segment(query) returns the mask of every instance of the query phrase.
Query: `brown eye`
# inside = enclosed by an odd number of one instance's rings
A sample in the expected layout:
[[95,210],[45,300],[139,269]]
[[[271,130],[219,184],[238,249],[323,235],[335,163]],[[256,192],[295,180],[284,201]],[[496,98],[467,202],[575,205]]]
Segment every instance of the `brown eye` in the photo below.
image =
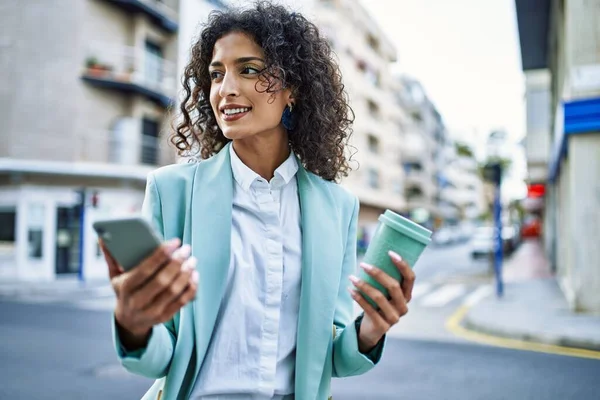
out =
[[242,74],[255,75],[260,74],[262,71],[259,69],[255,67],[251,66],[246,66],[242,68],[241,72]]
[[223,74],[221,72],[217,71],[213,71],[209,73],[211,80],[216,80],[222,77]]

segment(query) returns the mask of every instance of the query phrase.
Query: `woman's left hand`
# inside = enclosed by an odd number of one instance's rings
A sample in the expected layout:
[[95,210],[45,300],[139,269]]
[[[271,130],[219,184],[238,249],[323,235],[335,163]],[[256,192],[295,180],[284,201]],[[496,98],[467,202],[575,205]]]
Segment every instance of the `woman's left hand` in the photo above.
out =
[[[415,274],[406,262],[397,254],[390,251],[389,256],[399,271],[403,279],[401,283],[376,267],[363,263],[359,264],[365,272],[386,288],[389,294],[388,298],[380,291],[374,287],[354,276],[349,277],[355,288],[349,289],[353,298],[361,307],[364,311],[364,316],[361,323],[359,334],[359,349],[363,354],[369,351],[376,345],[392,326],[396,324],[408,311],[407,305],[410,301],[415,280]],[[363,296],[360,292],[366,293],[378,306],[379,310],[375,309]]]

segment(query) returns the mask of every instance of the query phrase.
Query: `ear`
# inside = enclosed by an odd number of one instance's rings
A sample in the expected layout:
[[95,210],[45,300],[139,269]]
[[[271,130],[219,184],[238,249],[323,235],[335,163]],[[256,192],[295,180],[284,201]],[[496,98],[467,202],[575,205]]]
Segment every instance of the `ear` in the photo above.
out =
[[295,104],[294,88],[286,88],[285,91],[286,104]]

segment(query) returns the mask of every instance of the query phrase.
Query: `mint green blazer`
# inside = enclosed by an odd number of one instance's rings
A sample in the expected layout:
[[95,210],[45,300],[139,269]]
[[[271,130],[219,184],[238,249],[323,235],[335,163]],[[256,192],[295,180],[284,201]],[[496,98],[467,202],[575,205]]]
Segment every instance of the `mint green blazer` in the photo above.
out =
[[[171,165],[158,169],[149,175],[143,207],[143,213],[166,240],[177,236],[192,246],[192,253],[197,259],[200,278],[196,299],[180,310],[171,321],[154,327],[147,348],[133,353],[124,353],[113,325],[113,335],[116,351],[124,367],[131,372],[157,380],[143,398],[169,400],[188,398],[207,351],[225,286],[230,260],[230,245],[234,180],[231,168],[228,145],[216,155],[200,163]],[[326,181],[303,168],[300,163],[297,178],[301,211],[302,245],[301,298],[298,320],[295,383],[295,395],[298,400],[329,399],[331,378],[357,375],[369,371],[380,359],[384,341],[367,357],[358,351],[356,324],[353,317],[353,301],[347,290],[349,276],[356,269],[356,234],[359,205],[357,198],[336,184]]]

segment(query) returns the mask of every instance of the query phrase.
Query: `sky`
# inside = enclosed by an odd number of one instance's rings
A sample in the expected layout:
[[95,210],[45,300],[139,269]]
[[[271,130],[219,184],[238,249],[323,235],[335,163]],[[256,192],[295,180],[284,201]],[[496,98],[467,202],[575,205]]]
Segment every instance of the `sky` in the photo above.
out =
[[[497,129],[505,129],[511,142],[515,143],[522,139],[525,133],[524,77],[521,68],[520,51],[514,4],[514,0],[359,0],[380,26],[397,51],[399,61],[392,67],[395,71],[409,75],[419,80],[443,117],[450,133],[455,139],[465,141],[475,147],[479,157],[483,156],[485,140],[490,131]],[[515,162],[512,176],[514,185],[509,184],[509,191],[517,198],[523,191],[521,180],[525,174],[525,162],[521,153]]]

